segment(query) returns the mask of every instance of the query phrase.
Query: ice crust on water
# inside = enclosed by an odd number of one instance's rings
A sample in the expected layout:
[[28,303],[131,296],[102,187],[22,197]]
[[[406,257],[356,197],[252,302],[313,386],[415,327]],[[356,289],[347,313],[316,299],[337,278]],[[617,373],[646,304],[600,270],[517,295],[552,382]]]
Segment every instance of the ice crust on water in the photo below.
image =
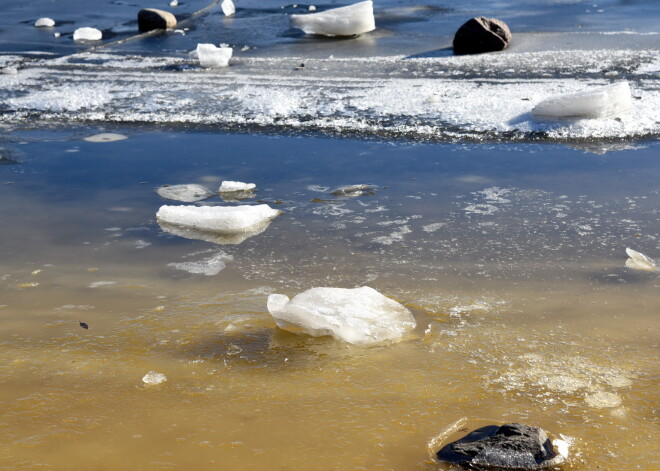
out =
[[197,261],[174,263],[169,263],[168,266],[193,274],[201,274],[207,276],[212,276],[216,275],[226,267],[226,261],[230,261],[233,260],[233,256],[229,255],[224,252],[219,252],[209,258]]
[[205,68],[211,68],[224,67],[228,66],[231,57],[234,49],[227,47],[217,47],[212,44],[205,44],[201,43],[198,44],[195,52],[201,66]]
[[43,17],[36,20],[34,26],[38,28],[47,28],[54,27],[56,22],[52,19],[47,17]]
[[234,3],[230,0],[223,0],[221,4],[221,8],[225,16],[230,16],[235,14],[235,8]]
[[208,188],[198,184],[182,184],[180,185],[164,186],[157,189],[156,191],[158,195],[164,198],[184,202],[194,202],[206,199],[214,195]]
[[281,213],[265,204],[253,206],[171,206],[165,205],[160,207],[156,217],[159,222],[191,228],[202,231],[229,235],[252,231],[265,223],[269,222]]
[[626,81],[600,87],[593,90],[552,97],[544,100],[537,104],[532,110],[532,114],[539,117],[578,118],[599,118],[613,116],[632,110],[632,101],[630,89]]
[[252,183],[247,183],[235,181],[223,181],[220,186],[218,190],[221,193],[227,192],[250,191],[256,189],[256,184]]
[[99,143],[112,142],[124,140],[128,138],[127,136],[121,134],[113,133],[102,133],[86,137],[82,140],[89,142]]
[[372,288],[366,286],[353,289],[323,287],[313,288],[297,295],[291,300],[283,294],[273,294],[268,297],[267,307],[279,328],[296,333],[301,333],[313,336],[324,336],[329,335],[352,344],[365,345],[374,344],[401,338],[404,334],[416,326],[416,321],[409,310],[397,302],[384,296]]
[[657,271],[658,268],[654,260],[647,256],[630,248],[626,248],[626,252],[629,257],[626,261],[625,266],[631,269],[647,271]]
[[376,28],[373,10],[373,2],[369,0],[351,5],[328,10],[323,12],[301,15],[291,15],[290,20],[292,26],[301,29],[307,34],[311,34],[329,36],[349,36],[361,34],[372,31]]
[[102,32],[95,28],[87,27],[83,27],[75,30],[73,36],[74,41],[85,40],[91,41],[102,40]]
[[141,380],[147,385],[153,386],[154,385],[158,385],[168,380],[164,374],[153,371],[149,371]]

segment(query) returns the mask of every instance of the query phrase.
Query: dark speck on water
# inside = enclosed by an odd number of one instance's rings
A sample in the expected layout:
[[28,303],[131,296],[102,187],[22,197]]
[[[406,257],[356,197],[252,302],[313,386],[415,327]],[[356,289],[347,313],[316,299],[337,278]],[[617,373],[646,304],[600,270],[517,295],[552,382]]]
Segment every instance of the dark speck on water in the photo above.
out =
[[88,324],[85,323],[81,321],[79,321],[79,325],[84,329],[89,329],[89,328]]

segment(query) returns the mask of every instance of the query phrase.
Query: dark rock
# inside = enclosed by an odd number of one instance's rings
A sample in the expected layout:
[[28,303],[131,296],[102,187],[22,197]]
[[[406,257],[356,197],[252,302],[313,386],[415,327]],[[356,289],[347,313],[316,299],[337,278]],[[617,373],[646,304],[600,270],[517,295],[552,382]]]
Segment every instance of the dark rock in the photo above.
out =
[[440,461],[458,464],[471,469],[484,470],[538,470],[554,466],[565,459],[556,453],[552,444],[546,433],[542,429],[515,423],[499,426],[495,425],[483,427],[473,431],[464,437],[443,447],[436,455]]
[[146,8],[148,9],[143,9],[138,12],[138,27],[141,32],[146,32],[158,29],[174,28],[177,23],[176,18],[172,13],[158,9]]
[[476,17],[469,20],[458,29],[453,40],[454,54],[472,54],[504,50],[508,45],[511,39],[511,33],[507,25],[502,21],[497,19],[481,17]]

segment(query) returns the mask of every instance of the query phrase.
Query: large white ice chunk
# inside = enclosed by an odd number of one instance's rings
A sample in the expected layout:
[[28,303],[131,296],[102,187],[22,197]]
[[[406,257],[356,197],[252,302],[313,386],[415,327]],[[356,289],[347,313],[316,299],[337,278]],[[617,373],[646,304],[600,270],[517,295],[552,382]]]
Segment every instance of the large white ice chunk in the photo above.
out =
[[210,190],[203,186],[198,184],[183,184],[181,185],[164,186],[157,189],[156,191],[158,195],[164,198],[184,202],[194,202],[209,198],[214,195]]
[[628,82],[623,81],[615,84],[599,87],[593,90],[553,97],[543,100],[532,109],[532,114],[536,116],[547,117],[601,118],[623,113],[632,109],[632,99]]
[[332,335],[336,338],[350,343],[367,345],[397,339],[416,326],[416,322],[410,311],[402,305],[367,286],[353,289],[333,288],[325,287],[313,288],[297,295],[291,300],[285,295],[273,294],[268,297],[267,308],[280,328],[296,333],[302,333],[314,336]]
[[322,12],[303,15],[291,15],[290,20],[292,26],[301,29],[307,34],[312,34],[328,36],[350,36],[365,33],[376,29],[373,11],[373,2],[369,0],[351,5],[333,9]]
[[201,43],[197,45],[196,51],[197,57],[201,66],[207,68],[223,67],[227,66],[234,50],[228,47],[217,47],[212,44],[205,44]]
[[54,27],[56,22],[52,19],[47,17],[43,17],[36,20],[34,26],[38,28],[47,28]]
[[223,181],[218,191],[221,193],[226,192],[248,191],[252,190],[256,188],[256,184],[252,183],[248,183],[233,181]]
[[658,268],[653,260],[649,257],[641,253],[629,248],[626,248],[626,252],[629,257],[626,261],[625,265],[629,268],[639,270],[650,271],[654,271],[658,270]]
[[273,219],[281,213],[265,204],[252,206],[206,206],[202,207],[192,206],[162,206],[157,213],[157,220],[163,230],[187,238],[204,240],[220,244],[237,244],[252,236],[256,235],[264,231]]
[[223,0],[221,4],[221,8],[225,16],[230,16],[235,14],[235,7],[232,1],[233,0]]
[[102,39],[102,32],[95,28],[87,27],[83,27],[75,30],[73,36],[74,41],[84,40],[93,41]]

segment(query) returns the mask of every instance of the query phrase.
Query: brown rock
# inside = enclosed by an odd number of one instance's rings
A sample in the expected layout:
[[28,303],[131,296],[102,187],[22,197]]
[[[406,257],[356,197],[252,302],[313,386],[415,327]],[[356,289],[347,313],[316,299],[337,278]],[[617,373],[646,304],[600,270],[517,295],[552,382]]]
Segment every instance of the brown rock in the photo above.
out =
[[172,13],[158,9],[148,8],[139,11],[138,16],[138,26],[140,31],[143,32],[151,31],[157,29],[161,29],[174,28],[177,23],[176,17]]
[[511,33],[506,23],[498,19],[481,17],[476,17],[469,20],[458,29],[453,40],[454,54],[472,54],[504,50],[508,45],[511,39]]

